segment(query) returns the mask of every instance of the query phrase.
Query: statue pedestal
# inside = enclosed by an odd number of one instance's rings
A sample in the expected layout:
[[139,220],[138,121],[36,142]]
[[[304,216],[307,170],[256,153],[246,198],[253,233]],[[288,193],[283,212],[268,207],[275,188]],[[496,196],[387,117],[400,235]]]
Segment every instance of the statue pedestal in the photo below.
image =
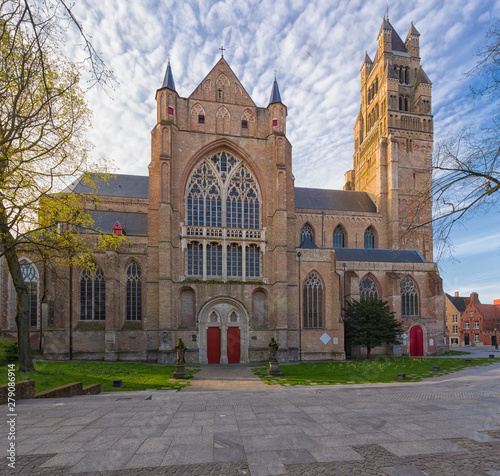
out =
[[189,374],[188,373],[185,369],[185,364],[176,364],[176,371],[172,374],[173,378],[178,379],[185,379],[189,378]]
[[276,376],[281,376],[282,374],[281,370],[280,370],[278,365],[278,361],[270,361],[269,363],[269,367],[267,371],[267,375]]

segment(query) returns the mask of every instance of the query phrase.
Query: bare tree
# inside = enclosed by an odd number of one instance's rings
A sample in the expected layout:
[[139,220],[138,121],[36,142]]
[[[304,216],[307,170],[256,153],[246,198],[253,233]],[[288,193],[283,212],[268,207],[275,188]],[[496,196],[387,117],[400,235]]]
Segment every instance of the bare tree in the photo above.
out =
[[493,102],[494,112],[488,125],[481,129],[472,125],[457,136],[442,140],[438,145],[433,162],[433,180],[429,190],[425,190],[422,196],[422,206],[432,193],[434,201],[434,211],[432,219],[423,224],[411,223],[409,230],[434,222],[439,254],[449,248],[450,233],[456,226],[475,214],[497,208],[500,201],[500,59],[500,21],[497,21],[488,33],[486,46],[478,53],[480,59],[475,67],[466,75],[477,83],[471,90],[476,99],[482,98]]
[[[90,155],[91,144],[85,139],[90,122],[90,112],[86,105],[79,85],[80,69],[59,52],[58,46],[67,24],[76,25],[84,42],[84,46],[94,83],[104,83],[111,79],[111,74],[91,45],[85,32],[63,0],[2,0],[0,4],[0,256],[5,256],[17,295],[16,319],[19,351],[19,371],[34,371],[30,346],[28,289],[24,282],[19,255],[25,251],[37,252],[46,261],[50,255],[56,257],[70,256],[73,261],[85,260],[97,243],[74,233],[75,229],[92,227],[92,218],[85,212],[83,200],[76,194],[60,193],[75,176],[83,175],[89,186],[94,186],[90,172],[106,171],[104,162],[95,162]],[[105,247],[117,245],[117,241],[109,236],[102,236],[99,245]]]

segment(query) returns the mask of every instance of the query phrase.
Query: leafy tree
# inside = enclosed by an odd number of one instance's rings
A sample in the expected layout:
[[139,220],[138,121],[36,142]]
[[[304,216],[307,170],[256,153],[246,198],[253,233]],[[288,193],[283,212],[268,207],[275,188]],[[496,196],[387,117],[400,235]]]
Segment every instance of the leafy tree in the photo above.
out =
[[90,112],[86,105],[79,85],[80,73],[57,49],[58,10],[48,8],[56,4],[65,6],[64,2],[10,0],[0,2],[0,256],[5,256],[17,295],[16,319],[19,351],[19,370],[23,372],[34,371],[30,348],[28,290],[23,280],[19,258],[21,253],[34,252],[45,262],[66,259],[78,264],[85,263],[95,246],[107,247],[118,245],[114,236],[87,237],[73,232],[78,229],[92,227],[92,218],[85,211],[83,200],[76,194],[60,193],[75,176],[83,174],[88,186],[93,187],[90,172],[105,172],[104,162],[94,162],[89,155],[91,147],[85,138],[90,122]]
[[345,318],[344,327],[346,339],[353,345],[363,345],[367,347],[367,359],[370,358],[371,350],[376,347],[386,344],[399,344],[399,336],[402,332],[402,325],[394,316],[394,312],[390,311],[387,301],[375,299],[365,299],[359,301],[355,300],[348,302],[345,311]]

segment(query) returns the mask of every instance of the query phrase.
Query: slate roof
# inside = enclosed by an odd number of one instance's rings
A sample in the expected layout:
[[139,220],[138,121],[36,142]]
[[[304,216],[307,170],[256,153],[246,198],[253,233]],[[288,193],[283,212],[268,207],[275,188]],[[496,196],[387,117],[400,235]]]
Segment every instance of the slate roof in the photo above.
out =
[[367,63],[372,64],[373,62],[370,58],[367,52],[367,50],[365,50],[365,56],[363,62],[363,63]]
[[276,77],[275,76],[274,80],[271,93],[269,104],[278,103],[282,103],[282,102],[277,81]]
[[373,213],[377,212],[376,206],[370,197],[366,192],[337,190],[322,189],[295,187],[295,207],[305,209],[331,210],[361,212],[369,212]]
[[91,178],[95,183],[97,187],[97,191],[86,185],[81,177],[70,185],[65,191],[83,194],[94,194],[101,196],[126,197],[133,198],[148,198],[148,176],[128,175],[119,174],[111,175],[106,182],[99,177],[100,174],[91,174]]
[[337,257],[337,261],[349,261],[372,262],[414,263],[425,263],[425,261],[421,254],[416,250],[400,250],[378,249],[341,248],[335,248],[335,252]]
[[176,90],[172,72],[170,63],[169,59],[164,79],[162,86],[162,88],[167,88],[172,90],[176,92]]
[[93,229],[105,233],[113,233],[113,227],[117,221],[118,221],[126,235],[138,235],[147,236],[147,213],[116,212],[112,211],[97,211],[93,210],[88,212],[92,217],[95,223],[94,224]]
[[466,299],[468,301],[469,298],[466,298],[458,296],[459,297],[449,295],[448,293],[445,293],[450,302],[454,305],[458,312],[462,313],[465,309],[467,305]]
[[309,238],[305,238],[301,244],[300,244],[299,248],[308,249],[316,249],[319,247]]

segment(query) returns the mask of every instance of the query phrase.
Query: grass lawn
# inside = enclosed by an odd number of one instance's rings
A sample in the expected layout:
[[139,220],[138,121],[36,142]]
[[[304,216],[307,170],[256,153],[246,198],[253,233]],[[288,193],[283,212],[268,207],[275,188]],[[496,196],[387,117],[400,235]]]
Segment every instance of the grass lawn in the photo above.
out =
[[[140,363],[81,362],[57,362],[35,361],[35,373],[17,373],[16,380],[36,380],[35,389],[37,393],[46,390],[74,382],[82,382],[84,386],[97,383],[101,383],[101,391],[125,391],[155,389],[161,389],[178,390],[184,386],[189,386],[189,381],[172,379],[175,369],[175,365],[164,365]],[[0,384],[7,384],[7,366],[0,366]],[[121,379],[123,387],[114,389],[112,385],[114,379]],[[192,368],[187,370],[191,376],[197,370]]]
[[473,353],[465,351],[459,351],[451,350],[446,352],[442,355],[449,356],[454,356],[465,355],[469,355]]
[[[363,383],[384,383],[397,381],[397,373],[406,373],[406,381],[419,381],[424,378],[442,375],[460,370],[466,367],[493,364],[492,360],[488,358],[480,358],[472,359],[472,364],[466,364],[464,359],[450,359],[403,357],[387,357],[383,359],[346,362],[325,362],[290,364],[280,364],[280,369],[284,375],[280,377],[272,377],[266,376],[267,365],[253,368],[254,373],[270,384],[279,384],[283,386],[308,385],[356,384]],[[433,366],[440,366],[440,372],[432,371]]]

